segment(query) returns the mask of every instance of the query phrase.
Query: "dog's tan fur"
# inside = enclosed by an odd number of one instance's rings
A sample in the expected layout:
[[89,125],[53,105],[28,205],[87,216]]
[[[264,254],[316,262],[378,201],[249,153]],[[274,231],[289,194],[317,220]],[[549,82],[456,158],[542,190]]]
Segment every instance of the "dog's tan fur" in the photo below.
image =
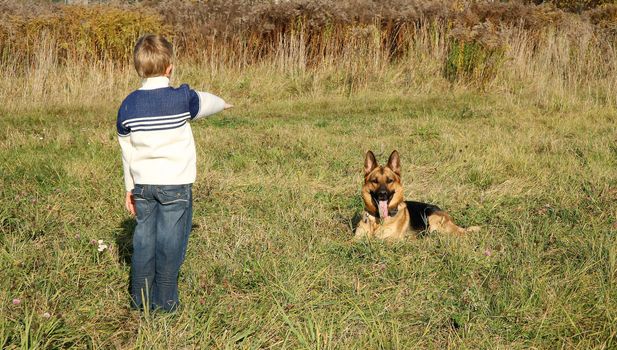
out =
[[[408,207],[409,201],[405,203],[400,173],[400,159],[396,150],[391,153],[387,165],[383,166],[378,165],[373,152],[367,151],[364,164],[364,184],[362,188],[362,196],[365,206],[365,210],[355,232],[356,239],[373,237],[386,240],[400,240],[417,231],[414,227],[422,226],[422,223],[412,222],[412,216]],[[441,232],[461,235],[468,232],[474,232],[480,230],[477,226],[466,228],[460,227],[454,223],[450,215],[436,207],[428,204],[413,202],[430,208],[431,214],[427,215],[424,224],[428,232]],[[388,211],[396,211],[396,214],[380,219],[379,210],[375,204],[374,194],[379,190],[388,192],[390,198],[387,204]]]

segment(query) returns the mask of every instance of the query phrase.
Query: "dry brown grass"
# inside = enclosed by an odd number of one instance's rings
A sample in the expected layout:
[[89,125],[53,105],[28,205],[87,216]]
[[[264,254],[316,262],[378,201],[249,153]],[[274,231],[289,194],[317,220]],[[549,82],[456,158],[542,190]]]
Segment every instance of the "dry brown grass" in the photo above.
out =
[[[393,62],[387,56],[380,40],[381,33],[373,26],[355,27],[358,34],[350,35],[345,45],[335,54],[325,55],[319,65],[310,65],[305,54],[307,49],[302,32],[280,37],[280,46],[272,57],[266,61],[249,64],[223,47],[202,60],[179,59],[174,78],[175,82],[187,82],[201,89],[207,89],[227,97],[234,102],[248,104],[304,96],[349,96],[362,92],[380,93],[399,91],[414,95],[426,93],[439,93],[459,89],[476,89],[501,93],[506,98],[529,97],[546,108],[564,109],[572,103],[613,106],[617,103],[616,96],[610,92],[617,88],[617,48],[599,42],[599,38],[590,30],[581,29],[576,37],[557,30],[548,30],[540,35],[515,28],[501,34],[502,45],[489,56],[482,46],[466,44],[458,56],[454,55],[444,25],[433,24],[416,28],[413,42],[408,43],[407,53]],[[4,78],[0,83],[0,92],[5,110],[20,110],[36,108],[61,108],[78,105],[84,108],[118,103],[122,98],[140,83],[131,65],[112,62],[70,62],[59,64],[50,38],[40,47],[27,68],[7,65]],[[453,79],[443,73],[448,63],[458,67]]]
[[489,1],[471,2],[456,0],[409,1],[398,0],[376,1],[365,0],[343,1],[322,0],[316,1],[296,0],[278,2],[241,0],[182,1],[178,0],[164,1],[150,0],[131,5],[116,0],[112,5],[81,6],[45,5],[33,0],[18,3],[2,0],[0,6],[2,21],[0,25],[0,44],[4,59],[14,58],[23,63],[36,54],[43,33],[53,39],[55,55],[60,59],[109,60],[124,62],[128,60],[136,37],[145,32],[162,32],[171,36],[182,56],[200,60],[212,57],[229,65],[265,62],[277,56],[291,38],[301,39],[304,50],[300,53],[307,64],[317,65],[332,56],[337,57],[344,52],[349,40],[358,37],[370,37],[379,48],[378,54],[391,61],[405,56],[416,38],[417,30],[432,25],[438,26],[449,39],[477,42],[490,48],[507,44],[502,37],[514,28],[522,30],[541,43],[541,36],[546,30],[556,29],[576,36],[581,26],[599,36],[601,41],[612,42],[611,30],[617,22],[617,5],[605,5],[578,15],[566,13],[551,5],[535,6],[516,1],[503,3]]
[[515,2],[508,3],[447,1],[317,1],[295,0],[276,4],[258,1],[247,7],[247,0],[218,1],[150,1],[135,5],[122,4],[89,6],[38,5],[0,1],[0,48],[5,77],[0,85],[0,95],[9,109],[77,103],[87,105],[116,102],[137,83],[130,66],[129,57],[135,39],[145,32],[163,32],[171,36],[178,50],[179,70],[176,78],[205,85],[240,99],[276,99],[299,94],[336,94],[346,96],[361,91],[403,90],[411,92],[442,91],[452,86],[534,96],[542,104],[567,104],[569,99],[581,99],[593,104],[614,104],[617,49],[614,44],[617,5],[606,5],[579,15],[564,12],[552,6],[536,6]]

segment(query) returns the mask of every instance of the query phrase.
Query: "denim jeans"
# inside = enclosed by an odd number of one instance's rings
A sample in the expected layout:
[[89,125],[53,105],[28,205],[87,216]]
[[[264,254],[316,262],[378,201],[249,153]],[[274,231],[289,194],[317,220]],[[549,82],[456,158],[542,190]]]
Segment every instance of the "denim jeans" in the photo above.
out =
[[179,306],[178,287],[178,274],[185,257],[187,245],[192,223],[192,193],[191,184],[184,185],[136,185],[132,192],[135,201],[137,225],[133,237],[133,254],[131,260],[131,287],[132,307],[141,309],[148,305],[152,310],[161,309],[167,311],[173,311]]

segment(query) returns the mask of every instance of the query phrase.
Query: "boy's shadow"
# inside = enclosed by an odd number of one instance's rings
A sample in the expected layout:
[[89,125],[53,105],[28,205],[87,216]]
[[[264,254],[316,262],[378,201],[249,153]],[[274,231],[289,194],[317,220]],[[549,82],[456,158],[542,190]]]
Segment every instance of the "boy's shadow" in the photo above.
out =
[[[118,254],[118,262],[125,265],[130,266],[133,252],[133,243],[132,245],[133,234],[136,224],[136,220],[128,218],[123,220],[118,229],[117,234],[115,238],[115,243],[117,248]],[[130,294],[131,286],[131,275],[129,272],[129,280],[127,285],[127,289]]]
[[116,246],[118,250],[118,262],[122,264],[130,265],[133,251],[132,243],[133,233],[137,222],[133,219],[125,219],[121,224],[119,228],[118,233],[115,238]]

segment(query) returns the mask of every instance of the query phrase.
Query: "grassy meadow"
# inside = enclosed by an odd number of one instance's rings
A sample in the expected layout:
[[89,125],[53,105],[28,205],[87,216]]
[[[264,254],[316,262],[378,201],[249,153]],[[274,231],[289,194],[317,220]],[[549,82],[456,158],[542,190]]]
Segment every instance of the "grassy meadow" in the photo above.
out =
[[[225,2],[154,2],[167,17],[129,15],[124,22],[136,25],[115,36],[117,10],[104,7],[52,7],[38,15],[29,8],[11,10],[25,13],[0,23],[2,77],[0,89],[0,349],[416,349],[617,349],[617,48],[610,39],[612,23],[603,10],[612,9],[617,24],[617,6],[592,10],[583,17],[541,6],[479,2],[457,11],[463,2],[419,2],[404,15],[419,17],[406,26],[395,25],[399,12],[379,7],[389,21],[378,23],[367,17],[355,26],[345,18],[326,17],[323,10],[346,15],[355,2],[328,2],[331,7],[306,7],[301,0],[258,7],[240,38],[227,35],[244,24],[242,0],[201,27],[196,14],[191,25],[181,26],[196,8],[213,13]],[[155,28],[175,32],[180,43],[204,38],[191,54],[180,46],[172,84],[189,83],[192,87],[218,94],[237,107],[192,124],[198,155],[198,179],[194,186],[194,224],[179,281],[182,308],[175,314],[145,314],[129,310],[128,282],[134,221],[125,210],[120,149],[116,138],[115,117],[122,98],[141,84],[126,58],[138,32]],[[393,149],[400,151],[406,199],[431,202],[447,210],[461,226],[482,225],[482,231],[464,237],[430,234],[400,242],[353,241],[353,220],[363,209],[360,193],[364,152],[371,149],[383,163]],[[265,18],[273,22],[274,33],[251,32]],[[99,19],[110,27],[97,33],[90,25]],[[208,48],[204,37],[229,43]],[[376,3],[364,0],[360,10],[369,12]],[[207,26],[224,25],[229,14],[227,33]],[[115,57],[100,47],[104,44],[117,49]],[[0,9],[23,6],[0,1]],[[318,21],[333,18],[331,27]],[[529,23],[516,22],[523,14]],[[545,26],[545,16],[555,21]]]
[[[616,110],[582,102],[543,104],[533,98],[452,88],[441,93],[362,90],[349,97],[335,91],[331,94],[290,93],[284,98],[253,100],[249,93],[272,80],[258,71],[251,77],[231,76],[223,87],[213,80],[201,86],[229,98],[238,107],[192,125],[198,152],[198,180],[194,187],[195,217],[187,258],[179,280],[183,309],[174,315],[146,315],[128,311],[128,282],[131,232],[134,223],[124,210],[121,162],[114,126],[116,106],[119,102],[83,107],[76,103],[51,108],[35,107],[3,111],[0,119],[1,195],[0,234],[0,344],[7,349],[86,348],[308,348],[312,349],[499,348],[611,348],[617,347],[617,230],[614,226],[617,194]],[[393,148],[401,151],[406,198],[433,202],[447,209],[461,225],[482,225],[482,232],[462,238],[435,234],[394,244],[371,241],[352,243],[351,219],[363,209],[360,194],[363,153],[371,148],[382,162]],[[201,85],[189,67],[178,79]],[[93,241],[102,240],[111,247],[100,253]],[[284,91],[294,91],[290,81]]]

